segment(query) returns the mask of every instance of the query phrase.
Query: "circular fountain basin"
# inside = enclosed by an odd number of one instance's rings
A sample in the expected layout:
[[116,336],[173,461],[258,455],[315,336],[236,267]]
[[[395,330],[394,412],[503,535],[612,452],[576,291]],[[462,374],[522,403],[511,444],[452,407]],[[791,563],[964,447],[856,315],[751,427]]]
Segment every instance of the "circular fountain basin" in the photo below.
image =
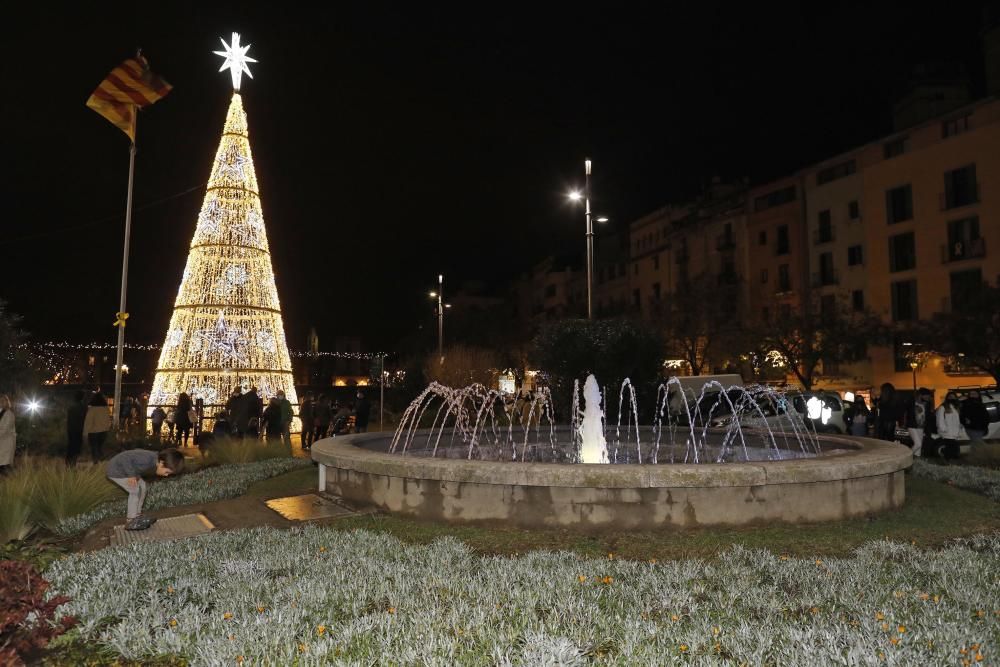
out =
[[565,528],[583,530],[655,529],[664,527],[735,526],[775,522],[800,523],[838,520],[900,508],[905,498],[904,471],[913,462],[909,448],[879,440],[842,436],[819,436],[820,455],[809,458],[713,464],[575,464],[483,461],[388,453],[392,433],[370,433],[323,439],[313,444],[312,457],[320,466],[320,489],[357,503],[413,518],[453,523],[488,524],[495,523],[528,528]]

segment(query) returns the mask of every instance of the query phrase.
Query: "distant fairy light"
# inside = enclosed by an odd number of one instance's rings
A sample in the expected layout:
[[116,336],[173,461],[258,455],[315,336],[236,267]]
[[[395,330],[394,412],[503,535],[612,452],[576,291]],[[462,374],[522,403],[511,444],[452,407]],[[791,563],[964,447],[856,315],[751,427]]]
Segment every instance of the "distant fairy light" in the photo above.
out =
[[230,44],[227,44],[224,38],[220,38],[225,50],[212,52],[225,58],[224,62],[219,71],[230,70],[234,90],[238,92],[240,89],[241,77],[244,72],[251,78],[253,78],[247,63],[256,63],[256,59],[246,56],[247,52],[251,45],[240,46],[240,34],[233,31]]

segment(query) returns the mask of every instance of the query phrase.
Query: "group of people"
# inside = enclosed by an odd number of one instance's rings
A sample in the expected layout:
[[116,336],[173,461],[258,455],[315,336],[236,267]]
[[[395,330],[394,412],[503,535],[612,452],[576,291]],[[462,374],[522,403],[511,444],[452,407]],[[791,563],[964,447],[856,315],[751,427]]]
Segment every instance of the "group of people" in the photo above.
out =
[[874,415],[860,396],[852,404],[845,404],[845,420],[849,423],[851,435],[867,436],[872,435],[880,440],[897,441],[897,428],[905,428],[910,437],[914,456],[957,458],[961,441],[982,439],[987,434],[989,422],[986,409],[978,390],[970,390],[963,401],[953,390],[948,392],[943,402],[935,409],[933,403],[933,392],[926,388],[919,388],[910,400],[903,400],[891,383],[885,383],[881,387]]
[[371,405],[363,391],[358,391],[356,395],[357,403],[341,402],[332,399],[321,393],[317,399],[310,391],[304,395],[300,408],[300,418],[302,425],[302,447],[309,450],[314,442],[325,437],[345,434],[350,432],[351,425],[350,420],[354,417],[353,431],[357,433],[365,433],[368,427]]

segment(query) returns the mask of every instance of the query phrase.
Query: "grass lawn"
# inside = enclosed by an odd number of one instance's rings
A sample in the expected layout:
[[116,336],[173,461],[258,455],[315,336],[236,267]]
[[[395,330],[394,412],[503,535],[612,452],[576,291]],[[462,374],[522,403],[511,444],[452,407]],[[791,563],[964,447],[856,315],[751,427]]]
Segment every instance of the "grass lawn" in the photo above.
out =
[[[885,538],[896,541],[912,542],[921,547],[936,547],[950,539],[1000,531],[1000,505],[982,496],[932,481],[906,476],[906,505],[899,511],[841,522],[806,525],[768,525],[748,528],[675,530],[655,532],[628,532],[582,535],[566,530],[523,530],[494,525],[480,527],[421,522],[387,515],[370,515],[338,521],[334,526],[341,529],[363,528],[388,533],[408,543],[428,543],[447,534],[460,539],[477,552],[489,554],[523,553],[534,549],[569,550],[582,554],[598,556],[613,553],[622,558],[641,560],[710,557],[736,544],[794,555],[847,555],[864,542]],[[297,471],[260,484],[279,484],[284,476],[305,475],[307,471]]]

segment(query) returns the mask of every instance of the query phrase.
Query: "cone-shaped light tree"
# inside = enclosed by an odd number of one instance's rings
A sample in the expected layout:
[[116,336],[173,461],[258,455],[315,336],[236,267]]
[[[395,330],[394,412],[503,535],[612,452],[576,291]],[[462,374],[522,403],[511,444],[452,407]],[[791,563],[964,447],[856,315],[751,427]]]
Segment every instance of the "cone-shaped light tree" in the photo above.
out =
[[247,119],[238,90],[240,70],[247,73],[244,47],[240,47],[235,33],[232,50],[228,44],[226,66],[233,70],[234,92],[220,141],[162,350],[148,405],[174,405],[180,392],[187,392],[193,399],[202,398],[206,404],[224,403],[234,387],[255,387],[265,400],[282,389],[291,403],[297,403],[289,354],[285,336],[247,128]]

